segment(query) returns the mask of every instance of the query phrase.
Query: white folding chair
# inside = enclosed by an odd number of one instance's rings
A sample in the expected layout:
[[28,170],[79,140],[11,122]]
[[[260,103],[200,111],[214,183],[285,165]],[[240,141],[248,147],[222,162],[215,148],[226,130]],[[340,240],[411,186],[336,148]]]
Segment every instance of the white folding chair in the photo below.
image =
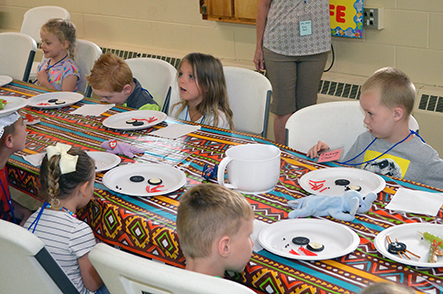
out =
[[[358,101],[336,101],[334,102],[320,103],[303,108],[295,112],[288,120],[286,124],[286,145],[294,149],[305,153],[320,140],[332,147],[344,147],[345,154],[350,149],[359,135],[367,130],[366,126],[363,121],[364,119],[364,113]],[[409,127],[416,132],[419,129],[417,121],[411,116],[409,122]]]
[[153,261],[121,251],[103,243],[98,243],[89,254],[89,259],[97,271],[111,293],[128,294],[137,294],[146,292],[152,294],[204,294],[232,293],[241,294],[251,294],[255,292],[245,286],[229,280],[210,276],[190,271]]
[[270,99],[272,91],[272,86],[268,79],[263,75],[257,72],[248,69],[236,67],[225,66],[223,67],[226,80],[227,89],[230,106],[233,112],[233,119],[235,130],[260,135],[266,138],[268,124]]
[[162,111],[168,114],[169,103],[173,88],[173,87],[176,82],[177,69],[169,63],[160,59],[150,58],[134,58],[125,60],[129,66],[134,76],[147,91],[152,95],[154,99],[160,106]]
[[90,73],[95,61],[99,58],[102,52],[99,46],[92,42],[86,40],[76,39],[75,56],[75,63],[78,65],[80,73],[80,81],[77,92],[83,92],[85,97],[91,97],[92,91],[89,85],[87,87],[87,82],[85,76],[90,74]]
[[1,270],[0,277],[1,293],[25,293],[48,294],[53,293],[62,294],[71,293],[69,294],[79,293],[75,287],[57,263],[46,249],[43,242],[36,236],[22,227],[17,225],[0,219],[0,258]]
[[9,76],[15,79],[26,81],[28,81],[32,65],[37,48],[35,40],[28,35],[20,33],[10,32],[6,33],[0,33],[0,74]]
[[[26,34],[30,36],[38,43],[41,41],[40,34],[41,27],[49,20],[55,18],[60,18],[69,21],[70,19],[70,13],[64,8],[56,6],[40,6],[29,9],[24,15],[21,27],[20,32]],[[30,75],[30,79],[35,79],[37,74],[37,68],[40,62],[36,61],[37,62],[33,62],[31,71]],[[44,59],[44,55],[42,59]]]

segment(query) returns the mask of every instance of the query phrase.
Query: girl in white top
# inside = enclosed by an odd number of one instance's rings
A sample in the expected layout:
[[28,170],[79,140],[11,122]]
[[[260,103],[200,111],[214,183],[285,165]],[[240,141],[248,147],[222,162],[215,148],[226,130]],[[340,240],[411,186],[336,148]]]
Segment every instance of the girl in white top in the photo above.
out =
[[24,226],[40,238],[45,244],[46,248],[64,271],[81,294],[102,293],[109,293],[95,269],[89,260],[88,255],[96,243],[94,235],[88,224],[75,218],[77,210],[86,206],[93,196],[95,173],[95,161],[79,148],[72,148],[68,145],[57,143],[57,145],[47,147],[47,153],[42,162],[40,173],[41,190],[46,201],[41,208],[34,213],[27,221]]
[[234,130],[232,118],[233,114],[229,106],[227,96],[226,83],[223,71],[223,67],[220,60],[210,55],[199,53],[192,53],[187,55],[182,59],[178,69],[178,84],[180,92],[181,101],[172,106],[172,116],[187,121],[191,121],[216,127]]

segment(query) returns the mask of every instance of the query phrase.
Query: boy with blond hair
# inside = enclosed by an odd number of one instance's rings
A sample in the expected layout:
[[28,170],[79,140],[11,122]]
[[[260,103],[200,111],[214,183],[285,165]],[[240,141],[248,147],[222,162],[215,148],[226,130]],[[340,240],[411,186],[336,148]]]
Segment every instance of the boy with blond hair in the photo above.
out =
[[0,181],[1,185],[0,194],[0,219],[18,223],[19,220],[22,226],[31,214],[30,210],[22,206],[11,198],[10,188],[9,188],[6,164],[10,156],[16,152],[24,149],[27,135],[26,128],[23,119],[18,112],[13,112],[13,113],[0,117]]
[[186,269],[197,272],[214,276],[223,277],[225,271],[242,272],[250,259],[254,243],[251,238],[254,215],[252,208],[244,196],[237,192],[215,184],[201,184],[190,189],[181,197],[177,215],[177,230],[181,248],[186,258]]
[[95,62],[90,75],[86,77],[86,78],[94,93],[99,96],[101,102],[113,103],[141,110],[160,110],[160,108],[151,95],[147,90],[143,88],[136,78],[133,77],[131,70],[125,61],[117,56],[109,52],[101,55]]
[[[360,99],[360,105],[365,114],[364,122],[369,130],[361,134],[346,155],[342,163],[353,166],[360,166],[364,169],[381,174],[400,178],[443,189],[443,162],[436,151],[430,146],[415,132],[409,129],[409,118],[413,108],[416,93],[415,87],[407,75],[397,69],[391,67],[387,67],[378,70],[369,77],[362,87]],[[313,159],[320,151],[330,149],[326,143],[320,141],[306,154]]]

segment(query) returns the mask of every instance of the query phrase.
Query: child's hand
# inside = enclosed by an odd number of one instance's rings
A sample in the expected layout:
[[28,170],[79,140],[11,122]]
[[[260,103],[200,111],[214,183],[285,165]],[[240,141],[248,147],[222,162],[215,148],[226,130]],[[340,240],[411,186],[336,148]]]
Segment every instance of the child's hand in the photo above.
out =
[[50,85],[48,78],[48,71],[47,73],[46,69],[42,69],[37,73],[37,77],[38,83],[42,86],[48,87],[48,85]]
[[328,150],[329,148],[329,146],[325,143],[321,141],[317,141],[319,142],[311,148],[307,153],[307,156],[311,158],[313,158],[317,157],[319,152],[321,151]]

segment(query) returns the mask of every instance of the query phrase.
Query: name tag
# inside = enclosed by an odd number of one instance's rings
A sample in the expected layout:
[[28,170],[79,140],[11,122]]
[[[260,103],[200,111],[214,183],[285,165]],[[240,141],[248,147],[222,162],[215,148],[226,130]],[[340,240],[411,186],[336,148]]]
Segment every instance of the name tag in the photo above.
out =
[[300,36],[304,36],[311,35],[312,33],[311,20],[307,20],[305,21],[300,21]]

